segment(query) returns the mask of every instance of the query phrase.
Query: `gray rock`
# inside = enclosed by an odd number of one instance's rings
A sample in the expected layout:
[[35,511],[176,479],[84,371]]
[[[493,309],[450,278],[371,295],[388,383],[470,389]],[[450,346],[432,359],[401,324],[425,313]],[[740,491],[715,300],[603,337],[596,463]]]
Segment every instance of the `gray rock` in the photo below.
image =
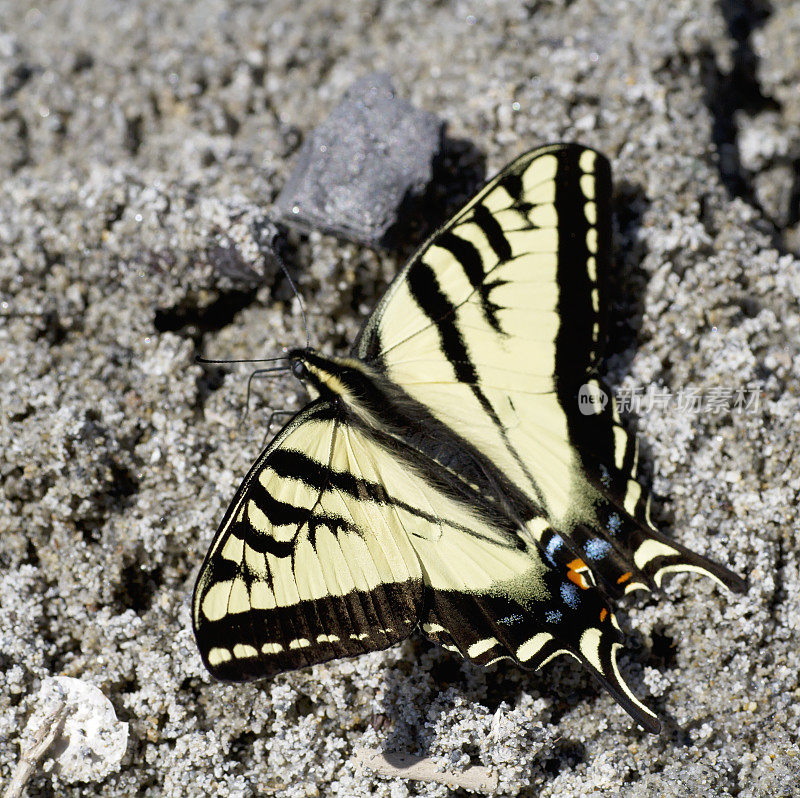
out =
[[275,203],[285,223],[305,229],[316,229],[371,245],[381,244],[396,221],[398,212],[403,202],[422,193],[431,180],[433,162],[442,146],[443,123],[432,113],[418,110],[408,102],[397,97],[389,74],[379,73],[359,79],[353,84],[326,120],[308,135],[301,148],[292,172]]

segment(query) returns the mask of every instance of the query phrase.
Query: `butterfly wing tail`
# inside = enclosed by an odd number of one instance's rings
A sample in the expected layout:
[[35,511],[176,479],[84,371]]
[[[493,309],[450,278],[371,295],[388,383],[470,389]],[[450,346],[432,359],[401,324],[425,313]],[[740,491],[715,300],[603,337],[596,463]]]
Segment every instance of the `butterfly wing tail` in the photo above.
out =
[[568,534],[570,544],[579,551],[600,578],[601,587],[613,597],[635,590],[659,588],[665,575],[676,572],[694,572],[702,574],[739,593],[747,587],[745,581],[728,569],[690,550],[665,536],[657,529],[650,516],[650,496],[639,480],[639,454],[637,439],[625,430],[618,415],[615,399],[605,385],[595,376],[588,381],[610,400],[590,413],[572,413],[570,417],[570,435],[580,455],[579,480],[586,500],[573,528]]
[[657,733],[660,729],[659,719],[635,695],[623,677],[618,664],[618,655],[622,647],[622,637],[616,621],[600,591],[590,585],[579,592],[568,578],[566,565],[560,574],[554,571],[546,577],[552,599],[546,607],[506,594],[468,596],[450,591],[430,591],[427,618],[421,629],[430,640],[484,667],[507,658],[525,670],[538,670],[557,656],[568,655],[582,663],[632,718],[649,732]]

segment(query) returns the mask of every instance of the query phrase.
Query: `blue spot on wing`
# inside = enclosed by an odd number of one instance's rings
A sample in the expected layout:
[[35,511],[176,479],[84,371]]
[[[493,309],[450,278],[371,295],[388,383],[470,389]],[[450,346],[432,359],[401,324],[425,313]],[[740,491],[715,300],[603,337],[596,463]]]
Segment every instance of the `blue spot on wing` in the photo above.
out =
[[580,602],[580,598],[576,586],[570,583],[563,583],[560,587],[560,592],[563,600],[570,608],[575,609],[577,608]]
[[594,560],[601,560],[612,549],[611,544],[606,541],[598,539],[590,539],[585,546],[585,553],[588,558]]
[[555,533],[546,546],[545,553],[549,560],[554,565],[556,565],[555,554],[564,544],[563,539]]

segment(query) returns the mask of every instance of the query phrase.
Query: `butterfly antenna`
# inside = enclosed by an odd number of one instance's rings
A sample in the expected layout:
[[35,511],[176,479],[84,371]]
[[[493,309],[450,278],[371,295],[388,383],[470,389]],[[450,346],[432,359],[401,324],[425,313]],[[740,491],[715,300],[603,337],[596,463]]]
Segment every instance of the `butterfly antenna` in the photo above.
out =
[[310,348],[310,334],[303,302],[299,292],[285,264],[281,258],[277,258],[279,264],[294,294],[298,301],[306,334],[306,349]]
[[195,358],[195,362],[202,364],[220,364],[243,363],[274,362],[282,360],[288,360],[288,357],[284,356],[272,358],[258,359],[253,358],[237,359],[210,359],[197,355]]

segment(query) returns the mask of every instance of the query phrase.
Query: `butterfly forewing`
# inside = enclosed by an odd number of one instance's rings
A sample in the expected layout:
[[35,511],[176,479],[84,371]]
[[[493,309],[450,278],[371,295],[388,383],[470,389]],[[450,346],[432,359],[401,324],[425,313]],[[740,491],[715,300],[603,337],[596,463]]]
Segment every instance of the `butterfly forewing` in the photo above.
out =
[[491,455],[491,460],[553,518],[564,521],[573,507],[575,487],[575,452],[568,425],[573,409],[577,414],[577,389],[598,357],[604,330],[602,292],[610,261],[610,175],[606,159],[583,147],[563,145],[527,154],[507,168],[417,254],[388,292],[358,344],[358,355],[381,364],[389,377],[450,427]]

